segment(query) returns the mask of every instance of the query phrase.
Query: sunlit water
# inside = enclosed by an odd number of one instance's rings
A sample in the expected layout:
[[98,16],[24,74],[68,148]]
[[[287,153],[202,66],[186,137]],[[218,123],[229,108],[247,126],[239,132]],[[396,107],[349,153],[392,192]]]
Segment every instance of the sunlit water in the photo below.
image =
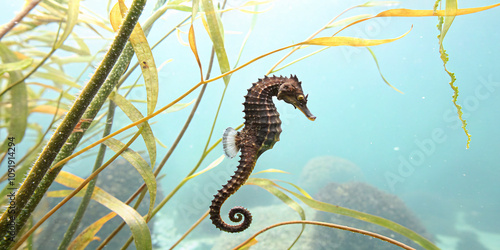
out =
[[[447,68],[456,74],[460,95],[458,99],[468,123],[467,128],[472,136],[470,148],[466,149],[467,139],[459,121],[452,100],[452,90],[448,84],[450,79],[444,70],[438,51],[437,18],[380,18],[347,29],[338,35],[377,39],[394,38],[412,29],[404,38],[388,44],[372,47],[385,78],[405,94],[398,93],[384,83],[370,54],[365,48],[335,47],[299,62],[275,74],[296,75],[303,83],[304,92],[309,94],[309,108],[317,118],[313,123],[291,106],[281,102],[276,103],[283,122],[280,142],[259,158],[255,172],[271,168],[284,170],[291,174],[263,174],[259,177],[284,180],[300,185],[304,174],[303,169],[310,160],[322,156],[334,156],[348,160],[357,166],[356,171],[340,170],[339,174],[324,175],[317,183],[362,181],[403,200],[433,237],[436,244],[443,249],[497,249],[500,244],[499,210],[499,139],[500,75],[498,60],[500,35],[497,31],[499,8],[475,14],[457,17],[446,37],[444,44],[450,58]],[[256,25],[243,51],[240,64],[264,53],[305,39],[343,10],[364,1],[275,1],[272,9],[258,16]],[[153,232],[157,248],[168,248],[208,209],[212,196],[231,175],[237,165],[237,159],[225,159],[218,167],[186,184],[158,215]],[[222,81],[210,83],[192,124],[164,169],[166,176],[162,181],[163,193],[169,193],[197,162],[206,143],[224,85]],[[188,47],[180,46],[173,36],[153,52],[158,65],[172,57],[173,63],[167,64],[159,74],[160,80],[159,107],[167,104],[199,80],[197,64]],[[244,95],[253,82],[264,75],[285,53],[281,53],[261,60],[232,75],[219,115],[211,142],[219,139],[226,127],[242,124]],[[248,207],[257,219],[277,208],[282,209],[281,217],[265,226],[279,221],[300,219],[296,213],[267,192],[255,186],[245,186],[226,202],[223,212],[236,205]],[[231,65],[235,63],[242,42],[250,26],[251,15],[235,11],[224,14],[225,44]],[[208,249],[221,240],[230,240],[237,236],[219,232],[207,219],[181,244],[179,249]],[[158,139],[170,146],[189,113],[189,107],[183,111],[159,116],[153,128]],[[434,1],[402,1],[399,6],[356,9],[345,15],[374,14],[389,8],[431,9]],[[148,38],[153,44],[185,16],[172,12],[155,25]],[[205,71],[210,52],[210,43],[199,21],[196,26],[198,49]],[[459,8],[483,6],[496,3],[492,1],[459,1]],[[219,145],[200,166],[201,170],[224,153]],[[285,63],[314,51],[320,47],[309,47],[289,58]],[[132,92],[131,99],[145,99],[145,92]],[[314,211],[303,204],[310,220],[314,217]],[[116,123],[129,124],[125,116],[118,116]],[[85,1],[87,6],[97,8],[99,1]],[[243,1],[227,1],[230,6],[240,5]],[[211,76],[218,76],[220,72],[216,64]],[[254,233],[261,229],[254,225],[247,231]],[[298,233],[294,231],[290,235],[289,246]],[[333,35],[333,29],[319,34],[325,36]],[[158,156],[166,154],[166,149],[159,147]],[[149,14],[154,4],[152,0],[145,12]],[[182,102],[192,101],[196,95],[191,95]],[[314,196],[317,190],[304,188]],[[77,163],[67,167],[76,171]],[[11,18],[3,17],[2,22]]]

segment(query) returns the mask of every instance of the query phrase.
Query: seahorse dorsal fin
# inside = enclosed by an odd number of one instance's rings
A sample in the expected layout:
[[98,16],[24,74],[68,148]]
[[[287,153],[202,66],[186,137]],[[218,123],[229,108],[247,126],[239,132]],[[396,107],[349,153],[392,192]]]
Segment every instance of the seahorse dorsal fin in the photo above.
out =
[[238,153],[239,149],[236,144],[236,137],[238,133],[234,128],[228,127],[225,131],[222,138],[223,148],[225,153],[227,157],[231,158],[235,157]]

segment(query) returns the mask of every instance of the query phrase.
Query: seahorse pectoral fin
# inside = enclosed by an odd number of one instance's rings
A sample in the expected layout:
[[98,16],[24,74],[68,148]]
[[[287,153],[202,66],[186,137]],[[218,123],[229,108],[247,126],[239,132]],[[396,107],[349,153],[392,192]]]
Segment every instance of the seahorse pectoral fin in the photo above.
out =
[[234,129],[230,127],[228,127],[225,131],[222,138],[223,148],[225,153],[227,157],[231,158],[235,157],[238,153],[239,152],[239,148],[236,144],[236,137],[239,133]]

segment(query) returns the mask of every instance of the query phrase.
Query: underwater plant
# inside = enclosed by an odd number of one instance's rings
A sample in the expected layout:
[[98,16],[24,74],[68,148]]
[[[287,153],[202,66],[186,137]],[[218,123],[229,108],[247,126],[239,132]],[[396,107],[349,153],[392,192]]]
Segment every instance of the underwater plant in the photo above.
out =
[[[217,158],[203,169],[199,170],[206,159],[214,158],[214,150],[222,140],[213,141],[213,134],[230,80],[245,68],[284,50],[290,51],[260,76],[278,72],[328,48],[339,46],[369,47],[393,42],[406,36],[411,30],[396,38],[376,39],[336,36],[339,32],[374,18],[395,17],[424,17],[435,16],[439,18],[439,52],[445,66],[448,59],[443,46],[444,38],[455,17],[495,8],[498,4],[482,7],[459,9],[456,1],[446,1],[445,9],[438,9],[440,0],[430,10],[389,9],[374,15],[359,15],[337,20],[349,10],[394,5],[392,1],[372,1],[352,7],[342,12],[302,42],[291,44],[257,56],[240,65],[240,58],[248,57],[244,52],[245,44],[251,38],[256,18],[269,10],[258,10],[272,5],[271,1],[258,1],[236,2],[226,9],[226,1],[216,5],[210,0],[158,0],[150,16],[144,22],[138,23],[146,5],[146,0],[135,0],[127,7],[123,0],[109,1],[108,8],[109,18],[104,18],[78,0],[34,0],[27,3],[14,19],[2,27],[0,34],[0,56],[2,60],[0,84],[2,146],[0,150],[0,161],[7,169],[0,179],[4,185],[1,192],[2,205],[0,249],[33,248],[33,239],[43,223],[75,196],[83,197],[59,245],[59,249],[74,248],[83,249],[93,240],[100,239],[97,235],[102,226],[117,215],[124,221],[100,243],[99,249],[103,248],[125,225],[131,230],[131,237],[122,244],[126,249],[133,241],[137,249],[153,249],[151,233],[147,223],[164,208],[186,183],[192,183],[220,164],[225,156]],[[317,210],[344,215],[388,228],[427,249],[438,249],[433,243],[409,229],[387,219],[315,200],[306,191],[291,183],[287,183],[297,191],[290,190],[270,179],[250,177],[245,184],[258,186],[270,192],[298,213],[302,220],[283,222],[263,229],[235,248],[244,248],[259,243],[254,239],[257,235],[273,228],[290,224],[302,224],[302,230],[291,245],[299,240],[306,224],[342,229],[375,237],[407,249],[409,247],[388,237],[365,231],[325,222],[307,221],[304,211],[298,201]],[[162,174],[172,170],[163,170],[172,155],[180,149],[180,144],[197,113],[208,86],[221,79],[224,83],[219,103],[203,104],[216,109],[212,124],[203,123],[210,132],[198,160],[186,176],[176,179],[165,198],[157,203],[158,181]],[[172,61],[168,59],[158,67],[155,58],[161,58],[161,54],[152,52],[165,41],[169,41],[176,32],[180,41],[170,51],[189,47],[189,54],[183,57],[194,59],[199,68],[188,68],[189,75],[200,74],[200,80],[193,84],[191,78],[173,86],[161,83],[169,90],[160,90],[159,72]],[[97,175],[120,156],[127,160],[141,176],[143,183],[126,201],[118,199],[96,185]],[[253,21],[238,53],[234,55],[226,51],[231,44],[225,39],[223,14],[235,12],[252,15]],[[151,119],[161,115],[165,121],[154,121],[169,129],[180,122],[168,120],[190,106],[191,110],[178,134],[168,139],[171,143],[161,161],[157,161],[159,148],[164,146]],[[82,230],[78,229],[92,199],[113,211]],[[84,180],[68,170],[69,165],[91,158],[95,161],[90,175]],[[33,218],[37,207],[44,199],[64,198],[40,218]],[[154,26],[167,11],[183,17],[177,23],[152,31]],[[445,67],[452,80],[450,84],[454,92],[453,101],[468,138],[467,147],[470,139],[457,99],[458,95],[454,74]],[[278,68],[285,60],[312,45],[325,47],[320,50],[298,58]],[[170,248],[177,246],[209,215],[207,210]],[[140,214],[136,209],[143,201],[147,192],[149,196],[148,213]],[[211,54],[207,69],[200,56],[211,47]],[[221,75],[210,78],[216,56]],[[54,181],[71,189],[48,191]],[[199,89],[198,97],[192,102],[180,103],[188,96]],[[163,36],[155,45],[150,46],[150,37],[161,32]],[[92,69],[94,65],[98,65],[88,81],[82,80]],[[102,48],[96,51],[92,40],[100,40]],[[119,122],[120,115],[131,121],[127,126]],[[284,170],[269,169],[254,174],[269,172],[280,173]],[[320,32],[336,31],[322,37],[317,37]],[[229,63],[229,58],[237,61],[232,68]],[[184,61],[180,60],[179,67],[185,69]],[[142,145],[135,142],[138,137],[142,138]],[[386,79],[382,76],[383,81],[396,90]],[[370,50],[371,55],[378,65],[374,52]],[[134,54],[138,61],[131,64]],[[121,133],[135,130],[126,136]],[[113,156],[105,158],[106,151]],[[292,40],[276,37],[275,40]],[[50,122],[43,121],[50,115]],[[144,83],[138,83],[142,75]]]

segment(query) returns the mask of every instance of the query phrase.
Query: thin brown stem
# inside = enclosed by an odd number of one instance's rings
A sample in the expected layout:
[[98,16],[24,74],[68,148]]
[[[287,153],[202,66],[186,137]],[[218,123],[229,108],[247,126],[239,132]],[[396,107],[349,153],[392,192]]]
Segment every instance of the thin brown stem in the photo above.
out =
[[388,242],[404,249],[411,250],[415,250],[415,249],[403,243],[382,235],[372,232],[355,228],[350,227],[331,223],[320,222],[314,221],[286,221],[288,222],[283,222],[272,225],[263,229],[259,231],[249,238],[234,248],[233,250],[239,249],[246,245],[253,239],[259,235],[273,228],[285,225],[298,224],[307,224],[316,225],[334,228],[340,229],[369,236]]
[[100,167],[82,182],[79,187],[78,187],[53,208],[48,212],[28,231],[17,241],[16,245],[14,245],[13,249],[19,248],[26,239],[43,223],[51,216],[61,207],[65,204],[80,191],[94,178],[103,170],[115,160],[124,151],[134,142],[141,133],[142,127],[127,144],[123,147],[112,157],[104,164]]
[[[201,90],[198,96],[189,116],[180,132],[167,153],[162,160],[156,169],[154,174],[156,178],[160,172],[175,149],[182,138],[185,132],[189,126],[200,103],[205,91],[207,85],[204,85]],[[125,226],[125,222],[123,222],[98,246],[97,250],[101,249]],[[144,189],[146,186],[145,182],[136,191],[125,203],[128,204],[134,200]],[[207,72],[206,78],[208,79],[210,77],[210,73],[212,68],[215,54],[214,47],[212,50],[209,62],[209,66]],[[186,18],[183,22],[187,20]],[[150,219],[148,217],[148,222]]]
[[25,5],[25,6],[22,11],[17,14],[11,21],[4,25],[3,26],[0,31],[0,40],[11,30],[19,23],[20,23],[25,16],[34,8],[38,5],[41,0],[32,0],[32,1]]
[[208,216],[210,210],[207,210],[202,217],[199,218],[186,232],[182,235],[180,239],[175,242],[169,249],[170,250],[174,249],[179,243],[187,237],[187,235],[191,233],[194,229],[195,228]]

